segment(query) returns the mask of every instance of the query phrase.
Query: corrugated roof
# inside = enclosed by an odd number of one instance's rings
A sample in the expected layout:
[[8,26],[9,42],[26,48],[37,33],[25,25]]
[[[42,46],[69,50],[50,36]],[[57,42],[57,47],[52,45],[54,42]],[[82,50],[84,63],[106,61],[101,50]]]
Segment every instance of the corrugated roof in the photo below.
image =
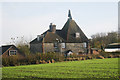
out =
[[111,45],[120,45],[120,43],[110,43],[112,44],[108,44]]

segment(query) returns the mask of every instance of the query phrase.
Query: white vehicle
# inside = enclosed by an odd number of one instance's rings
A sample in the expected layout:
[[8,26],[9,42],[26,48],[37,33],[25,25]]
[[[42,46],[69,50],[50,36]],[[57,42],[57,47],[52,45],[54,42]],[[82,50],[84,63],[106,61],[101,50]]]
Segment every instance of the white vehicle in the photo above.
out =
[[105,52],[120,52],[120,43],[114,43],[110,44],[105,48]]

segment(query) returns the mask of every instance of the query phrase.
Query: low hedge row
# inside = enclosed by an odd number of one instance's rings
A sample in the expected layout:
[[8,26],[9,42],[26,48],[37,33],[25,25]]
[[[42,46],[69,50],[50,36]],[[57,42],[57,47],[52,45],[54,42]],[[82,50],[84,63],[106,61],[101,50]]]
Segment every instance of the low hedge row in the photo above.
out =
[[5,66],[15,66],[24,65],[37,64],[52,63],[53,63],[53,59],[55,62],[68,61],[82,60],[93,59],[100,59],[109,58],[113,58],[120,57],[120,54],[113,54],[102,52],[98,55],[90,54],[92,55],[88,54],[90,55],[81,55],[83,56],[74,54],[67,57],[66,58],[63,54],[57,53],[41,53],[31,54],[24,56],[19,56],[21,55],[17,56],[3,56],[2,59],[2,65]]
[[14,55],[16,56],[2,56],[2,65],[5,66],[15,66],[24,65],[37,64],[41,62],[39,61],[43,61],[43,62],[40,63],[44,63],[44,60],[46,62],[48,62],[50,59],[50,61],[55,60],[57,62],[64,61],[65,58],[64,55],[57,53],[43,53],[45,54],[41,53],[38,53],[34,54],[30,54],[26,56]]

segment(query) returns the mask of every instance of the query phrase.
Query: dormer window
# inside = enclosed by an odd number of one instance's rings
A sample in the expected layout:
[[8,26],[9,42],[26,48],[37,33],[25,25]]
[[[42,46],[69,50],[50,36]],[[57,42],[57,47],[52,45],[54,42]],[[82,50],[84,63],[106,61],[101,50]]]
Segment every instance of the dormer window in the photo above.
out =
[[80,33],[78,32],[76,32],[75,35],[76,38],[80,38]]

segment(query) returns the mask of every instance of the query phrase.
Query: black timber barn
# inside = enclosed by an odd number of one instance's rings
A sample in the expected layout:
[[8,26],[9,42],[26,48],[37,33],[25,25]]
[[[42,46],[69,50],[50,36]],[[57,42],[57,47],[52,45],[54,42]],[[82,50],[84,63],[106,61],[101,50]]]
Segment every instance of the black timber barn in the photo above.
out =
[[37,38],[36,38],[30,42],[30,48],[31,52],[35,53],[37,52],[44,53],[51,52],[55,52],[66,53],[68,51],[72,51],[74,53],[88,53],[88,38],[86,36],[77,24],[72,18],[70,11],[70,9],[68,15],[68,19],[67,21],[61,30],[57,30],[56,27],[57,26],[52,24],[52,22],[49,26],[49,29],[42,34],[41,35],[37,35]]

